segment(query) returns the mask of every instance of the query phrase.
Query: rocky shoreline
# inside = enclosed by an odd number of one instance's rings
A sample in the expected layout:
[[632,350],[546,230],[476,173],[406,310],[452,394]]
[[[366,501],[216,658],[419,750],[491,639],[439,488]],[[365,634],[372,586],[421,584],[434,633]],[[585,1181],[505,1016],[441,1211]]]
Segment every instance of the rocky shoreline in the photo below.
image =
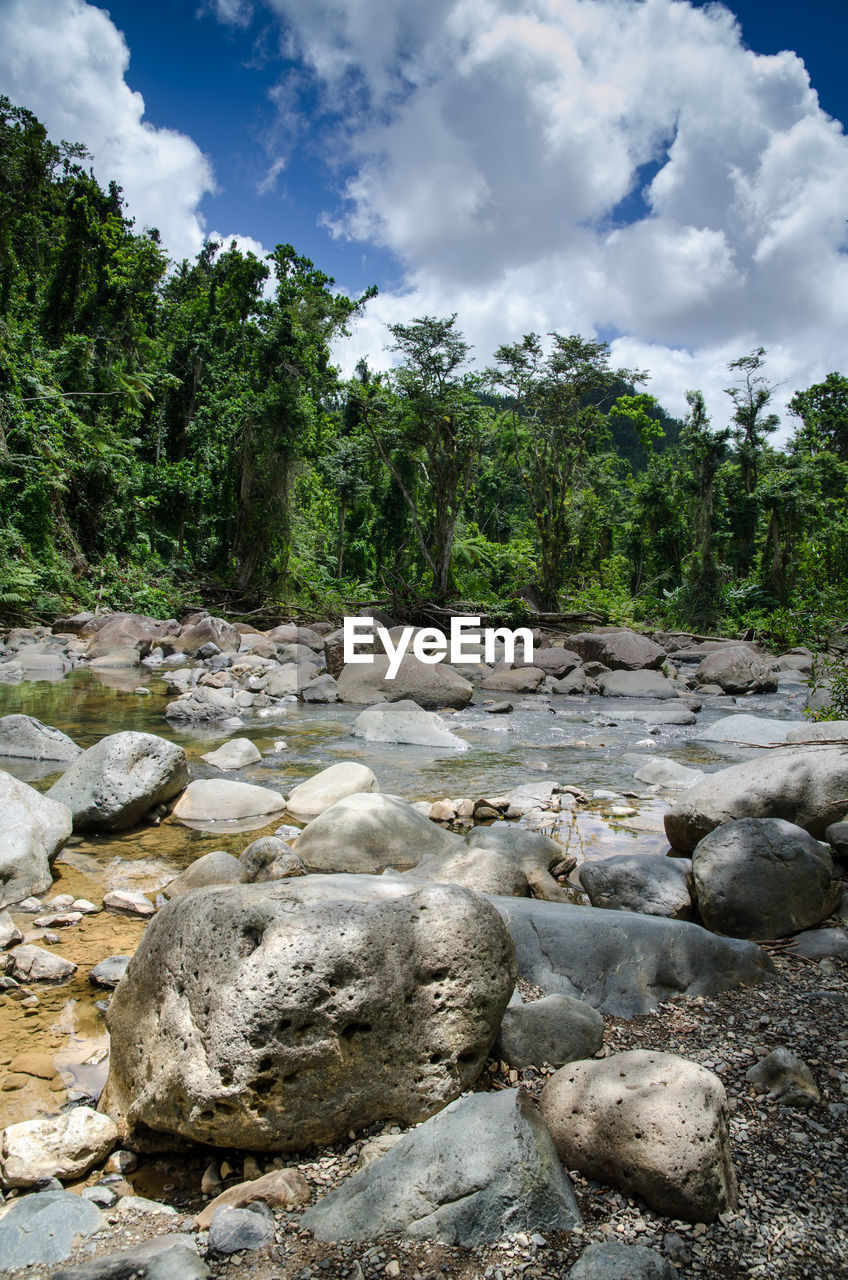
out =
[[[202,758],[216,776],[199,778],[169,734],[118,731],[82,751],[70,735],[20,713],[0,718],[0,751],[6,759],[54,761],[60,776],[45,794],[0,771],[7,830],[2,849],[4,1000],[20,1023],[39,1010],[39,993],[77,973],[62,956],[62,939],[110,911],[138,921],[134,958],[99,957],[113,1045],[105,1094],[77,1089],[52,1117],[6,1125],[0,1149],[0,1255],[28,1262],[9,1276],[227,1275],[431,1278],[593,1276],[834,1276],[848,1265],[844,1155],[848,1106],[843,859],[848,848],[848,726],[732,714],[712,723],[704,740],[758,747],[759,757],[710,774],[649,753],[635,780],[667,798],[664,827],[673,856],[637,851],[589,861],[573,856],[562,829],[598,800],[577,785],[539,780],[485,794],[408,803],[384,792],[364,762],[338,762],[284,791],[237,778],[263,756],[243,733],[295,702],[362,704],[352,732],[367,744],[409,744],[462,756],[469,743],[437,709],[469,707],[509,717],[513,695],[557,704],[596,698],[658,735],[696,721],[704,701],[797,687],[809,657],[801,651],[775,658],[750,645],[604,630],[568,637],[540,636],[532,667],[501,661],[463,670],[403,658],[395,685],[379,667],[340,666],[339,634],[324,626],[253,633],[201,614],[178,624],[119,615],[60,620],[53,631],[10,632],[0,656],[0,682],[61,679],[76,665],[135,676],[170,669],[166,724],[215,724],[226,741]],[[66,842],[164,821],[208,831],[247,821],[273,832],[194,859],[157,898],[115,888],[99,902],[48,893]],[[7,1060],[3,1090],[23,1089],[40,1047]],[[623,822],[636,811],[615,791],[605,812]],[[162,1235],[169,1247],[134,1259],[126,1250]]]

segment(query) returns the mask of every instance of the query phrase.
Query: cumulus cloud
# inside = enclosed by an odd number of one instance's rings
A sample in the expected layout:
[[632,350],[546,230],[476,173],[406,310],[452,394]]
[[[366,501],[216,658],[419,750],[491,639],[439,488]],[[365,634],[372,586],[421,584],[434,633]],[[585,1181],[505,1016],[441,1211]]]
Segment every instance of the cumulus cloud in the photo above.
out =
[[169,251],[177,258],[194,255],[204,240],[204,223],[197,207],[206,192],[215,189],[211,165],[193,140],[178,131],[154,127],[144,120],[144,98],[129,88],[125,78],[130,56],[125,40],[105,11],[78,0],[5,0],[0,9],[0,91],[44,121],[52,138],[84,143],[92,155],[94,172],[103,184],[114,178],[123,189],[127,207],[138,228],[157,226]]
[[843,363],[848,329],[848,263],[844,248],[848,209],[848,145],[841,126],[821,110],[802,61],[792,51],[764,57],[744,48],[734,16],[719,4],[697,9],[686,0],[436,0],[425,6],[395,0],[312,0],[265,0],[281,20],[286,48],[311,70],[326,109],[337,113],[334,141],[352,167],[342,206],[325,219],[334,236],[377,245],[394,253],[405,273],[403,289],[378,301],[342,354],[346,363],[385,318],[455,311],[484,361],[497,344],[534,328],[612,335],[616,360],[651,368],[654,390],[682,413],[686,386],[705,386],[716,416],[725,415],[726,362],[760,344],[768,348],[773,381],[786,380],[786,395]]

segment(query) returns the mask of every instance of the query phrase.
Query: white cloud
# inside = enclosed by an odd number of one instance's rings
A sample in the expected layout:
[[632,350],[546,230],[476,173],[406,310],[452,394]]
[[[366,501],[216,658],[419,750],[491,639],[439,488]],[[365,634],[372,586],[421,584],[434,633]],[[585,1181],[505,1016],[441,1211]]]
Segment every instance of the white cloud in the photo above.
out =
[[[772,381],[786,380],[785,396],[844,363],[848,334],[848,261],[843,250],[848,209],[848,143],[839,124],[822,112],[802,61],[790,51],[763,57],[744,48],[734,16],[720,5],[697,9],[685,0],[440,0],[424,6],[401,0],[313,0],[265,0],[281,19],[289,48],[312,70],[326,107],[339,112],[336,142],[353,166],[344,209],[326,217],[335,237],[370,242],[394,253],[405,271],[404,289],[377,301],[341,353],[346,365],[374,333],[378,319],[455,311],[484,363],[497,345],[529,329],[616,333],[615,359],[651,368],[654,390],[682,413],[686,387],[703,385],[718,424],[727,417],[727,362],[761,344],[768,348]],[[655,168],[636,222],[617,213],[618,202],[638,195],[644,165]]]
[[114,178],[123,189],[127,207],[138,228],[158,226],[167,249],[177,258],[194,255],[204,240],[204,221],[197,208],[205,193],[215,188],[211,166],[195,142],[184,134],[145,122],[143,97],[130,89],[125,79],[130,55],[124,39],[105,11],[78,0],[5,0],[0,7],[0,90],[16,103],[27,108],[46,124],[51,138],[84,143],[92,155],[94,172],[102,184]]

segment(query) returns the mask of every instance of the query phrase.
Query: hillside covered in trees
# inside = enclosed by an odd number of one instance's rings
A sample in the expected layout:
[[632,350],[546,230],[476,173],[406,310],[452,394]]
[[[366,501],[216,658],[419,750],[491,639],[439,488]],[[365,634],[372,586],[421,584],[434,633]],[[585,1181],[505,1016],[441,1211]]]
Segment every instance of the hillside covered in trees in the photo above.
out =
[[8,622],[99,604],[165,614],[211,599],[235,612],[267,607],[332,612],[383,599],[396,610],[419,600],[473,603],[492,615],[515,617],[528,599],[546,609],[595,609],[611,621],[737,631],[751,627],[782,645],[820,638],[845,619],[848,584],[848,378],[836,372],[791,399],[795,430],[783,450],[773,446],[778,400],[763,349],[740,354],[727,370],[727,419],[710,424],[700,392],[691,391],[686,421],[675,421],[644,390],[644,371],[613,368],[606,343],[573,335],[519,335],[498,350],[489,369],[473,367],[458,317],[414,317],[386,334],[398,360],[391,374],[376,374],[363,362],[347,383],[332,365],[331,344],[369,300],[344,297],[331,279],[288,245],[279,245],[266,263],[234,246],[207,243],[194,261],[171,264],[155,229],[136,230],[124,211],[118,187],[100,188],[79,145],[52,142],[31,113],[0,98],[0,611]]

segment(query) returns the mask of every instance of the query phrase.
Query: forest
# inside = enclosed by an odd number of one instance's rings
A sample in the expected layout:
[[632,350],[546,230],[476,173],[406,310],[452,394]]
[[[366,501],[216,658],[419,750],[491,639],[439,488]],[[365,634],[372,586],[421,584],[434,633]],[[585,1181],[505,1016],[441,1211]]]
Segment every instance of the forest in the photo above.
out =
[[390,373],[375,373],[364,360],[346,381],[333,364],[332,347],[374,296],[346,297],[326,274],[286,243],[262,260],[231,245],[207,242],[194,260],[171,263],[156,228],[137,229],[125,212],[119,187],[98,185],[83,147],[53,140],[32,113],[0,97],[0,617],[13,624],[98,605],[168,616],[204,602],[236,615],[264,608],[282,615],[331,615],[379,602],[401,615],[423,601],[480,610],[495,620],[518,619],[531,609],[595,612],[604,622],[755,635],[778,647],[820,642],[845,620],[848,591],[848,376],[835,372],[789,399],[793,432],[781,448],[774,445],[782,389],[770,380],[766,350],[742,351],[727,369],[726,416],[711,423],[700,391],[690,390],[686,419],[674,420],[645,390],[647,371],[613,367],[608,344],[576,334],[519,335],[496,351],[489,368],[476,367],[457,316],[421,316],[390,326],[385,339],[396,360]]

